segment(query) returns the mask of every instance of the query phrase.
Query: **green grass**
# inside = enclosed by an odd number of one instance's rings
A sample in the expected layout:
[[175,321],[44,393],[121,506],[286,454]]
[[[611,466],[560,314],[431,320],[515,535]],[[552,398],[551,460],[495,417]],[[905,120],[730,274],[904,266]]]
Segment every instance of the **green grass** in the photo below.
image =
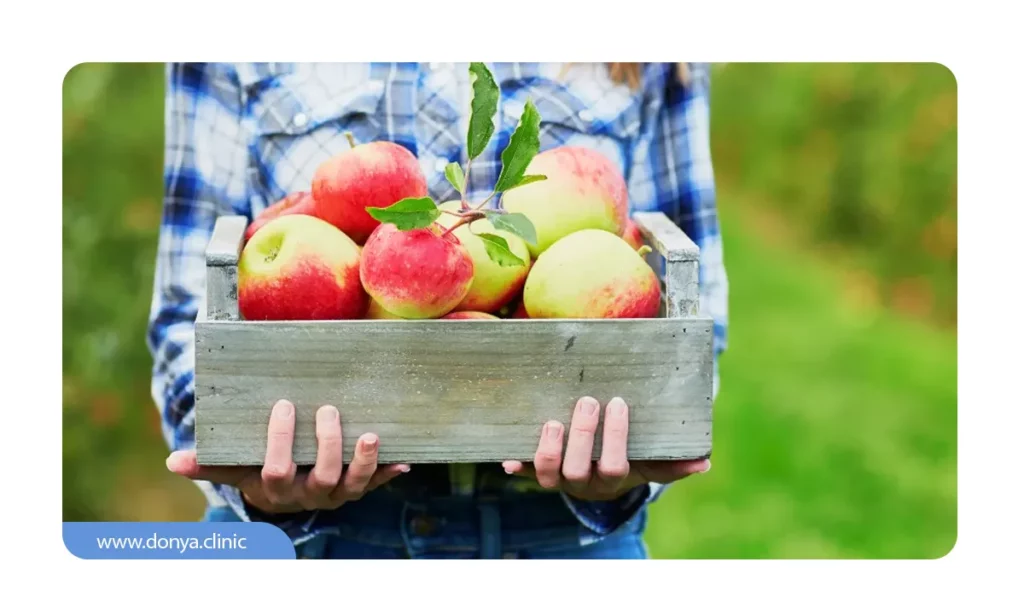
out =
[[[730,180],[761,168],[767,176],[820,181],[827,168],[811,174],[804,158],[778,154],[779,149],[745,140],[750,152],[730,156],[735,140],[717,136],[721,154],[717,165],[730,294],[730,346],[722,361],[722,389],[715,408],[713,470],[674,485],[652,509],[648,540],[652,554],[660,558],[869,557],[939,557],[951,548],[956,538],[956,334],[887,311],[884,300],[861,302],[863,277],[850,276],[833,252],[825,252],[796,228],[808,225],[808,210],[786,206],[767,182],[758,189],[751,178],[741,186]],[[162,67],[158,65],[78,66],[64,82],[64,343],[63,488],[65,520],[195,520],[203,511],[198,489],[167,472],[163,464],[167,452],[149,394],[150,359],[144,341],[160,212],[163,129]],[[742,118],[742,107],[729,111],[728,71],[712,115],[755,123],[778,115]],[[791,69],[827,85],[834,69],[826,65],[818,73],[799,67]],[[800,89],[768,69],[758,83]],[[743,79],[755,77],[749,67],[738,73]]]
[[712,471],[675,484],[653,508],[647,537],[653,555],[659,558],[917,558],[940,557],[951,549],[956,537],[956,334],[936,330],[885,311],[849,304],[838,271],[808,252],[762,239],[742,214],[748,208],[729,206],[729,194],[723,190],[722,218],[730,283],[730,347],[722,357],[722,388],[715,407]]

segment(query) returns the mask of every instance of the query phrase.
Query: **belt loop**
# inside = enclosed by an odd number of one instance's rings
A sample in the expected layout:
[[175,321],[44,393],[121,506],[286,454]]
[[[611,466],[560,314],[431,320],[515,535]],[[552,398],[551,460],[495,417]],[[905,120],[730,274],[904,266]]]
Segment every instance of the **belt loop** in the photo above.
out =
[[503,552],[501,534],[500,515],[496,501],[486,500],[479,502],[480,520],[480,527],[481,559],[501,559]]

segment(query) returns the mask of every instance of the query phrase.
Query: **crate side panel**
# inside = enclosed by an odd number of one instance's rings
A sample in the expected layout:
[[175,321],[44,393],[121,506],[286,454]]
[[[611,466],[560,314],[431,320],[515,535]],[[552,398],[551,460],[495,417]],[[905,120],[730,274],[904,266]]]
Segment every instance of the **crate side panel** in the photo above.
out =
[[[293,454],[300,465],[315,461],[315,410],[325,403],[338,407],[342,417],[345,460],[350,459],[357,436],[369,431],[379,434],[381,462],[496,462],[508,459],[531,461],[543,422],[555,418],[568,426],[576,399],[589,394],[604,404],[614,396],[622,396],[630,407],[629,456],[634,459],[701,458],[710,454],[712,368],[711,321],[705,318],[680,319],[557,321],[346,321],[311,323],[202,322],[197,324],[197,447],[201,464],[262,464],[270,407],[282,397],[297,405],[297,431]],[[600,435],[593,456],[600,455]]]

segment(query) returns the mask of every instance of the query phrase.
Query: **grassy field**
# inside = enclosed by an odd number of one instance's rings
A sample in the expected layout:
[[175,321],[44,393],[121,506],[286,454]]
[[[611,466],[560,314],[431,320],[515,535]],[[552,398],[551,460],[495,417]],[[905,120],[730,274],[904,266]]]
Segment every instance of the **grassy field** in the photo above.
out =
[[[660,558],[822,558],[936,557],[948,552],[956,539],[956,327],[921,315],[952,309],[905,310],[888,298],[881,275],[890,268],[909,278],[926,273],[938,283],[930,301],[955,295],[945,259],[918,271],[864,261],[870,242],[848,249],[803,230],[818,225],[812,209],[786,205],[792,186],[758,183],[755,178],[786,176],[790,185],[806,168],[806,157],[790,157],[790,166],[778,171],[779,159],[763,162],[761,174],[748,172],[775,148],[723,139],[716,149],[726,262],[730,278],[730,340],[722,365],[722,390],[715,410],[713,471],[674,485],[653,508],[648,538],[653,555]],[[198,490],[164,470],[165,448],[149,392],[150,360],[144,340],[160,211],[163,128],[162,67],[151,65],[87,65],[74,69],[65,82],[63,243],[64,253],[63,495],[65,520],[193,520],[203,512]],[[751,118],[736,104],[715,103],[716,125],[735,125],[728,134],[751,138],[759,132],[741,122],[769,122],[770,112]],[[800,66],[777,80],[795,92],[817,78],[829,92],[844,86],[825,65],[816,73]],[[888,184],[872,181],[875,193],[926,194],[928,189],[909,190],[911,179],[932,181],[933,175],[907,172]],[[717,77],[722,92],[742,92],[732,74],[755,79],[751,66],[726,66]],[[915,154],[944,181],[956,174],[944,148],[941,155]],[[915,237],[934,225],[927,215],[918,221],[889,216],[902,235]],[[908,263],[924,258],[921,245],[892,238],[885,249],[916,254]],[[893,137],[874,131],[880,143],[905,141],[899,122],[889,119]],[[765,94],[790,99],[768,87],[778,67],[757,76]],[[919,105],[935,114],[928,84]],[[775,126],[764,138],[784,138],[793,132]],[[817,160],[815,182],[821,173],[838,172]],[[794,124],[802,115],[775,114]]]
[[652,554],[660,558],[873,558],[938,557],[951,549],[956,537],[956,336],[948,331],[939,331],[866,302],[847,272],[791,245],[762,236],[743,212],[754,207],[725,191],[722,206],[726,265],[730,274],[730,347],[722,359],[722,388],[715,407],[713,471],[674,485],[653,508],[648,537]]

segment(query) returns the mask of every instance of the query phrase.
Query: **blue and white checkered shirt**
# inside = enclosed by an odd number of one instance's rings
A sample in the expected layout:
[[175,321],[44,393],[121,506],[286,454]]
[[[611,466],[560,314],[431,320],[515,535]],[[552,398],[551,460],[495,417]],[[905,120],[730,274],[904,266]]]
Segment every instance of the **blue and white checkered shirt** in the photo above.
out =
[[[218,216],[234,214],[251,218],[288,193],[308,189],[319,163],[349,147],[343,132],[350,131],[360,143],[383,139],[404,145],[418,157],[436,202],[458,197],[442,172],[449,161],[466,162],[465,139],[471,90],[467,64],[338,64],[173,64],[167,66],[165,195],[148,340],[154,359],[152,394],[161,414],[166,440],[174,451],[194,447],[194,321],[205,298],[205,249]],[[700,275],[701,311],[714,320],[715,393],[718,389],[718,357],[726,346],[727,280],[723,265],[709,139],[709,75],[707,65],[692,64],[685,85],[672,64],[645,64],[642,87],[636,91],[610,80],[605,65],[498,63],[490,66],[501,89],[495,135],[487,149],[473,163],[466,195],[476,201],[490,193],[501,169],[501,156],[529,96],[541,114],[541,151],[564,143],[597,149],[619,165],[627,180],[632,210],[665,211],[701,249]],[[581,523],[599,536],[613,530],[660,494],[662,486],[653,485],[609,505],[565,500]],[[244,519],[248,519],[238,491],[224,486],[199,483],[212,503],[228,502]]]

